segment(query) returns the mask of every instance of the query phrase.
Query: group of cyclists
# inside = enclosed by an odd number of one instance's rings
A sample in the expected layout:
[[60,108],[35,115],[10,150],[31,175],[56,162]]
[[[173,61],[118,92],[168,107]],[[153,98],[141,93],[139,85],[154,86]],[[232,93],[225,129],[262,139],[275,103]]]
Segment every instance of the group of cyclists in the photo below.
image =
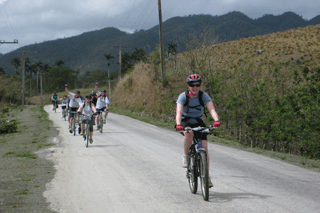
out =
[[[201,90],[202,77],[198,74],[193,74],[188,76],[186,81],[189,88],[184,92],[180,94],[176,102],[176,115],[175,119],[176,123],[175,127],[177,131],[183,131],[186,127],[191,128],[201,126],[206,127],[203,117],[204,106],[207,106],[209,112],[214,121],[212,126],[216,127],[220,127],[220,122],[212,100],[209,95]],[[104,123],[108,113],[109,100],[106,96],[106,90],[101,90],[101,92],[95,93],[94,90],[91,94],[87,95],[85,100],[81,97],[79,89],[73,93],[68,91],[67,85],[65,85],[65,90],[70,98],[68,100],[66,94],[62,99],[62,109],[69,109],[69,130],[72,134],[71,124],[74,116],[73,112],[80,112],[85,114],[96,113],[101,113],[101,111],[106,111],[104,121]],[[193,136],[193,131],[184,134],[184,146],[181,164],[183,168],[187,168],[189,163],[188,152],[192,144]],[[201,139],[202,147],[206,150],[209,162],[208,148],[207,141],[207,136],[204,134]],[[90,134],[90,143],[93,143],[92,136],[93,126],[95,122],[93,117],[91,121]],[[52,96],[53,105],[58,98],[56,91]],[[83,135],[84,123],[85,121],[83,119],[81,131]],[[213,186],[209,175],[209,187]],[[99,116],[97,116],[97,124],[99,124]],[[97,90],[97,82],[96,84],[96,92]]]
[[[68,112],[69,133],[73,133],[72,124],[74,119],[78,121],[80,129],[80,134],[83,135],[86,133],[84,132],[86,120],[91,113],[95,115],[100,113],[105,112],[103,123],[106,123],[106,119],[108,114],[108,108],[110,103],[108,98],[106,96],[106,90],[98,91],[98,83],[96,83],[95,90],[85,96],[85,99],[80,95],[80,90],[76,90],[74,94],[68,90],[68,84],[65,85],[65,92],[69,95],[64,95],[64,98],[60,98],[55,90],[54,93],[51,97],[53,105],[53,110],[58,107],[57,103],[60,99],[61,103],[62,113],[62,117],[66,117],[66,112]],[[90,138],[89,140],[92,145],[94,139],[92,138],[93,132],[93,126],[97,123],[97,129],[101,128],[99,124],[99,116],[92,116],[90,122]],[[80,122],[80,114],[87,115]]]

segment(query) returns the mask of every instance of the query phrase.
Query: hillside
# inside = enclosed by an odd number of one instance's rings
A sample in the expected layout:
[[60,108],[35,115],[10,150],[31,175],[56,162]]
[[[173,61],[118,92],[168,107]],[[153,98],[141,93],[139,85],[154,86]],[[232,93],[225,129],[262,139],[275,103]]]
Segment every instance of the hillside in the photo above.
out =
[[[142,30],[133,34],[128,34],[112,27],[85,33],[80,35],[68,38],[54,40],[26,46],[0,57],[0,66],[8,73],[15,73],[15,69],[10,62],[15,57],[21,58],[22,51],[26,52],[32,63],[38,61],[52,65],[57,59],[61,59],[66,63],[65,65],[75,70],[80,70],[81,74],[87,71],[92,71],[98,69],[106,69],[107,65],[103,54],[110,53],[117,59],[119,49],[112,46],[115,45],[128,46],[122,52],[129,52],[133,51],[135,47],[141,48],[147,52],[153,51],[159,42],[158,33],[158,25],[148,30]],[[258,19],[251,19],[245,15],[239,12],[232,12],[222,16],[200,15],[192,15],[185,17],[175,17],[168,20],[163,23],[165,48],[167,48],[169,43],[173,42],[179,45],[178,51],[185,51],[185,36],[189,34],[191,30],[198,33],[203,32],[213,27],[215,32],[215,36],[218,37],[218,43],[235,40],[241,38],[252,37],[258,35],[263,35],[275,32],[311,25],[320,24],[320,15],[308,21],[294,13],[288,12],[278,16],[266,15]],[[111,70],[117,69],[117,64],[111,64]]]
[[[178,54],[176,58],[168,61],[166,66],[167,78],[165,87],[159,79],[159,68],[153,64],[140,64],[129,74],[123,77],[114,90],[112,106],[127,109],[174,122],[175,108],[175,102],[179,94],[187,88],[185,81],[187,75],[193,73],[199,73],[205,78],[201,88],[212,97],[220,119],[222,123],[220,130],[215,133],[221,137],[232,139],[246,145],[276,151],[295,154],[320,159],[320,150],[319,146],[320,136],[320,68],[319,64],[320,58],[320,25],[316,25],[260,36],[245,38],[214,45],[204,42],[199,44],[197,48],[191,51]],[[206,119],[207,124],[212,123],[212,119]]]

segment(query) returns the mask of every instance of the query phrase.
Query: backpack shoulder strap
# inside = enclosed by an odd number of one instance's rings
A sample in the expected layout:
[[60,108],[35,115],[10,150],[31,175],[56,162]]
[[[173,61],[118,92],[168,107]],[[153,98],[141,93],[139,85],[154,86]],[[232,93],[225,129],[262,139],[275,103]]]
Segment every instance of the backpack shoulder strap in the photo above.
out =
[[199,99],[200,105],[204,107],[205,106],[202,98],[203,94],[203,91],[200,90],[199,93]]
[[189,103],[190,97],[186,94],[189,94],[189,90],[186,90],[185,93],[186,98],[186,102],[185,102],[184,106],[187,106],[187,114],[189,110]]
[[204,104],[202,96],[203,96],[203,91],[200,90],[199,93],[199,101],[201,106],[203,106],[203,110],[205,117],[207,117],[205,104]]

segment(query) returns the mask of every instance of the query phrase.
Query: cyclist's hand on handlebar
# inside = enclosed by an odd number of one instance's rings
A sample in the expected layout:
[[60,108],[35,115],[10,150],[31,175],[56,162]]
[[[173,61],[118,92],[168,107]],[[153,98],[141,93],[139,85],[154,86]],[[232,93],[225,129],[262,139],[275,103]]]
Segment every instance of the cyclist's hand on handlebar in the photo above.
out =
[[180,125],[176,125],[176,130],[179,131],[183,131],[184,127]]
[[219,127],[220,125],[220,121],[216,121],[213,123],[213,127]]

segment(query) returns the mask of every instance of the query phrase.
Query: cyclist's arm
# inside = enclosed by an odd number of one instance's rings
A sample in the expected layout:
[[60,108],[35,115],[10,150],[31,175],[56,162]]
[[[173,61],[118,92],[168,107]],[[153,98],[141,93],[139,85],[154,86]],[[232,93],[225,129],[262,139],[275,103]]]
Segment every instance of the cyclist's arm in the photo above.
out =
[[68,88],[66,84],[65,86],[65,90],[68,95],[69,93]]
[[183,110],[183,105],[179,103],[177,103],[176,110],[176,125],[181,125],[182,114]]
[[91,108],[93,112],[93,113],[97,113],[96,109],[93,103],[91,103]]
[[84,104],[83,102],[78,109],[77,112],[82,112],[82,111]]
[[211,101],[210,100],[207,104],[208,111],[209,111],[212,117],[215,121],[219,121],[219,118],[214,106],[213,102]]

